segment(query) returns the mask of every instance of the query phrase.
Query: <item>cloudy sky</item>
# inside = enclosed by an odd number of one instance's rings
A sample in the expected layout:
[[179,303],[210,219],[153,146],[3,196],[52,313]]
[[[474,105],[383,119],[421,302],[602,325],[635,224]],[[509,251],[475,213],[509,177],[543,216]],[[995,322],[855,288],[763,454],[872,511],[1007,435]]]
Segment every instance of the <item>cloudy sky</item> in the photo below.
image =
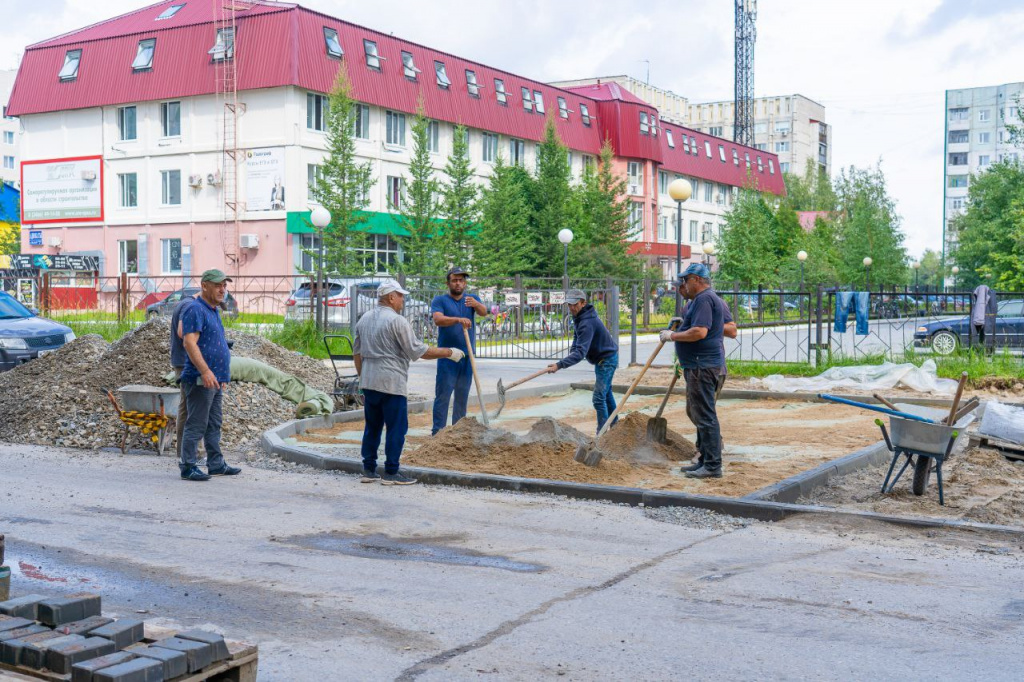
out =
[[[1024,80],[1018,30],[1024,23],[1024,4],[1017,0],[760,0],[758,7],[755,90],[758,96],[799,93],[824,104],[833,130],[833,173],[848,165],[866,166],[881,162],[902,216],[912,255],[940,246],[942,222],[943,107],[945,90]],[[651,83],[698,101],[732,99],[733,3],[727,0],[647,0],[639,2],[616,0],[403,0],[305,0],[304,6],[541,80],[554,80],[624,73],[646,79],[649,60]],[[16,68],[23,46],[151,3],[134,0],[2,0],[6,18],[17,17],[0,29],[0,68]]]

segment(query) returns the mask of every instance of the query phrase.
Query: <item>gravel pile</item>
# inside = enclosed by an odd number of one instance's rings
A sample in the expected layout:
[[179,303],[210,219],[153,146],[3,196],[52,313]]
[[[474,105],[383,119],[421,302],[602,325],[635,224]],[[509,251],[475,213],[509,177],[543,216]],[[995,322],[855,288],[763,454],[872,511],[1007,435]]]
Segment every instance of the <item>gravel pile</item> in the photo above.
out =
[[745,527],[755,522],[749,519],[742,519],[694,507],[680,507],[666,506],[662,507],[648,507],[643,511],[646,517],[655,520],[699,529],[714,530],[731,530]]
[[[169,371],[169,322],[165,317],[147,322],[110,345],[97,335],[86,335],[56,351],[0,375],[0,440],[35,444],[96,449],[120,444],[123,428],[102,390],[132,384],[165,385],[163,378]],[[294,417],[295,406],[260,384],[233,383],[225,390],[222,446],[231,449],[243,449],[255,444],[264,430]],[[234,341],[233,354],[259,360],[297,377],[314,387],[329,390],[333,383],[333,373],[318,361],[282,348],[260,337],[228,329],[228,338]],[[151,447],[134,429],[128,443],[130,447]]]

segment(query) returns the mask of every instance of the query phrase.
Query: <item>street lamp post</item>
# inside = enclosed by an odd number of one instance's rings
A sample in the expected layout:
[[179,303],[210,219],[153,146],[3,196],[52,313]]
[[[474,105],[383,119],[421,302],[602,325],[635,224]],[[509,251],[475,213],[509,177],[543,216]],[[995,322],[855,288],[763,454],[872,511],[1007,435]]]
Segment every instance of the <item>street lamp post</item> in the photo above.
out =
[[[676,232],[677,250],[676,267],[677,285],[678,283],[678,277],[681,273],[682,221],[682,204],[692,196],[692,186],[685,178],[678,178],[669,185],[668,191],[671,198],[677,202],[677,219]],[[681,307],[681,296],[678,286],[676,286],[676,316],[680,315]]]
[[711,264],[711,257],[715,252],[715,245],[711,242],[705,242],[702,246],[702,250],[705,255],[705,262],[710,270]]
[[959,267],[954,265],[951,270],[953,277],[954,283],[953,287],[954,299],[954,310],[956,310],[957,296],[956,294],[958,287],[957,281],[959,272],[960,271]]
[[325,301],[323,292],[324,288],[324,230],[329,224],[331,220],[331,213],[322,206],[318,206],[311,211],[310,222],[317,228],[318,240],[318,247],[317,270],[314,301],[316,306],[315,322],[318,329],[325,329],[327,320],[324,313]]
[[558,232],[558,239],[563,244],[564,250],[563,286],[563,289],[567,292],[569,284],[568,273],[568,245],[573,241],[574,235],[571,229],[564,228]]
[[866,290],[870,292],[870,268],[873,262],[872,257],[865,257],[862,262],[865,268],[866,282]]
[[[807,251],[801,250],[796,254],[800,265],[800,281],[799,292],[802,294],[804,287],[804,264],[808,256]],[[799,302],[799,314],[802,319],[802,310],[803,298],[801,294],[798,298]],[[811,308],[809,304],[807,308]]]
[[920,261],[915,261],[910,265],[914,271],[915,277],[915,294],[917,294],[919,290],[919,272],[921,265]]

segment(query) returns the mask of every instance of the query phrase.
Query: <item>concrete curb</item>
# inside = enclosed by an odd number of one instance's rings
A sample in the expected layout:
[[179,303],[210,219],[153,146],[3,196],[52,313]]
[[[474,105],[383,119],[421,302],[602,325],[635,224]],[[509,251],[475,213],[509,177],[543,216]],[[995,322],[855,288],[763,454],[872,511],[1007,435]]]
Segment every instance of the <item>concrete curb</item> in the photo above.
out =
[[743,499],[792,503],[816,489],[828,483],[832,478],[844,475],[872,465],[890,462],[892,454],[882,440],[843,457],[823,464],[745,496]]

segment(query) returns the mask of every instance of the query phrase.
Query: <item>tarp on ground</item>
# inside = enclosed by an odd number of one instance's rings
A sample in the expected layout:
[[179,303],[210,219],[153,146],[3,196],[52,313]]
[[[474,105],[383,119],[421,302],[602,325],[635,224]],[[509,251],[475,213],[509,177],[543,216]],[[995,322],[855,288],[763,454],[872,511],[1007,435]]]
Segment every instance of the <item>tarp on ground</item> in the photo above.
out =
[[333,398],[324,392],[310,387],[298,378],[257,360],[241,357],[232,357],[230,368],[232,381],[260,383],[289,401],[296,404],[296,418],[304,418],[322,414],[331,414],[334,406]]
[[951,379],[940,379],[937,375],[937,367],[934,360],[928,359],[919,367],[911,363],[900,364],[885,362],[879,365],[868,365],[833,367],[814,377],[788,377],[781,375],[771,375],[760,379],[752,378],[751,382],[762,386],[768,390],[782,392],[820,392],[843,388],[877,391],[891,389],[900,386],[924,393],[953,394],[956,390],[958,383]]

